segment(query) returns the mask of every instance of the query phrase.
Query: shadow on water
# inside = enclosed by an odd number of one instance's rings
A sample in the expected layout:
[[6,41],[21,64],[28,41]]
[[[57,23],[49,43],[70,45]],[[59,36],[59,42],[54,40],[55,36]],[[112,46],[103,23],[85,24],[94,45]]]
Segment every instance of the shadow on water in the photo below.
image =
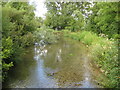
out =
[[6,85],[4,85],[5,87],[16,88],[60,88],[58,87],[65,88],[97,88],[102,86],[97,85],[94,73],[93,74],[92,69],[89,63],[90,63],[89,57],[87,56],[87,52],[88,53],[86,48],[82,43],[66,38],[62,39],[58,42],[58,43],[50,45],[45,46],[45,45],[41,47],[36,45],[25,50],[28,51],[22,58],[23,59],[22,62],[11,71],[10,71]]

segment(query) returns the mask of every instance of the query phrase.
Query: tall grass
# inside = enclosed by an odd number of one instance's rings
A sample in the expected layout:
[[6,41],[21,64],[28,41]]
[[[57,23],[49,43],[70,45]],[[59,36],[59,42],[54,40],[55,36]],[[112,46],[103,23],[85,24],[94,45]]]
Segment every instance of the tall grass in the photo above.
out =
[[108,39],[106,35],[102,34],[99,35],[99,36],[92,32],[88,31],[74,32],[70,32],[66,30],[63,31],[63,32],[65,36],[69,37],[73,39],[78,40],[85,44],[88,48],[89,46],[89,50],[91,54],[90,55],[93,59],[97,65],[98,66],[99,66],[102,71],[106,76],[108,79],[107,83],[102,83],[105,87],[114,88],[118,88],[118,82],[120,81],[119,76],[120,78],[119,73],[120,67],[118,65],[118,49],[117,42],[113,39]]

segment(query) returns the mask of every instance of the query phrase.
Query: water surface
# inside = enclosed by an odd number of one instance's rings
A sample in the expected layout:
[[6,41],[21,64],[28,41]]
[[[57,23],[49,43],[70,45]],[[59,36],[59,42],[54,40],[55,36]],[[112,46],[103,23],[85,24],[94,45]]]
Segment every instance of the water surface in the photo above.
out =
[[71,39],[65,38],[58,41],[58,43],[44,46],[40,47],[39,45],[36,45],[32,47],[26,49],[27,53],[22,57],[23,60],[13,69],[11,70],[9,74],[8,79],[4,87],[15,88],[97,88],[101,87],[96,81],[96,76],[98,76],[98,74],[93,67],[90,66],[90,59],[88,56],[88,51],[86,47],[81,43]]

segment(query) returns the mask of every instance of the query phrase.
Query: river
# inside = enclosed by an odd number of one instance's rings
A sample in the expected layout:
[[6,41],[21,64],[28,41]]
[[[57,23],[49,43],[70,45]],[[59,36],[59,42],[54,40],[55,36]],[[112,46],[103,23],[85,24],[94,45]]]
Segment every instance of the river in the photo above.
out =
[[9,72],[7,80],[3,85],[4,88],[99,88],[103,86],[98,85],[97,80],[97,79],[100,74],[99,70],[98,70],[90,65],[91,61],[88,55],[89,52],[88,51],[84,44],[74,40],[66,38],[59,40],[57,43],[49,45],[45,45],[41,47],[36,45],[28,48],[26,49],[26,53],[23,57],[22,55],[22,62],[21,62],[14,68]]

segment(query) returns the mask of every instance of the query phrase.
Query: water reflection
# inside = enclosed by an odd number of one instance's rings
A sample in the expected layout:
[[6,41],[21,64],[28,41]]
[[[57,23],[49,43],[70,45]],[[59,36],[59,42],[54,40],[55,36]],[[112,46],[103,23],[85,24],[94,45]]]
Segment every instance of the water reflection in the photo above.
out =
[[85,87],[83,88],[88,87],[90,88],[94,87],[98,87],[98,86],[93,84],[96,84],[92,82],[94,82],[93,77],[92,77],[88,68],[91,67],[88,64],[88,59],[87,61],[86,56],[87,52],[86,49],[83,44],[80,44],[80,43],[70,39],[63,39],[65,40],[61,40],[58,44],[47,46],[44,48],[48,51],[46,56],[41,58],[45,59],[44,60],[44,64],[45,68],[50,68],[54,70],[59,70],[56,72],[48,72],[50,73],[49,75],[54,77],[57,80],[59,88],[60,87],[69,87],[67,88],[72,87],[72,88],[75,87]]
[[[87,51],[84,45],[79,42],[69,39],[61,39],[58,43],[50,45],[45,45],[37,44],[36,42],[35,46],[27,49],[28,53],[27,52],[23,59],[22,61],[24,61],[21,63],[14,69],[13,70],[9,76],[10,80],[8,82],[8,86],[13,88],[17,87],[22,88],[20,87],[35,88],[56,88],[60,87],[75,88],[86,88],[86,87],[90,88],[99,87],[94,81],[95,79],[90,69],[91,69],[89,63],[89,58],[85,55],[87,55]],[[21,73],[25,72],[24,75],[20,74],[21,71]],[[16,80],[17,82],[14,81]],[[15,77],[17,78],[14,78]],[[24,78],[25,77],[27,78]]]

